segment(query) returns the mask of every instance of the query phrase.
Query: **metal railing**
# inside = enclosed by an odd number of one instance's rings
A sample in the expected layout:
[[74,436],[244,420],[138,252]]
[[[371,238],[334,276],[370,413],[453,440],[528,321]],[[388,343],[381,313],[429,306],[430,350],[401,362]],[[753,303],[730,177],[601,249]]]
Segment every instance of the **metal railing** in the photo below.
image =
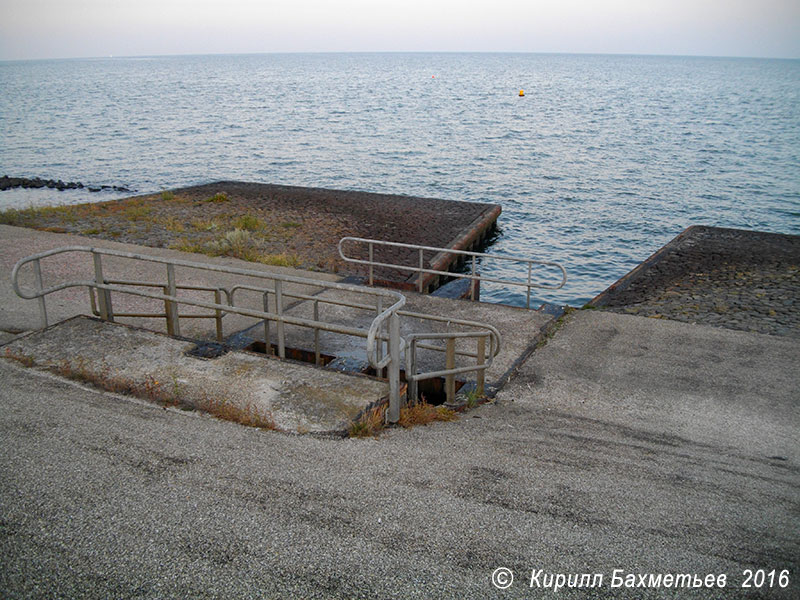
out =
[[[348,236],[341,239],[338,244],[339,255],[344,261],[369,266],[368,282],[371,287],[374,283],[374,267],[382,267],[418,273],[417,286],[420,293],[424,291],[424,284],[423,274],[437,275],[471,280],[470,299],[475,300],[475,282],[480,281],[527,288],[526,308],[530,308],[531,288],[554,290],[562,288],[566,284],[567,276],[564,267],[557,263],[537,260],[513,255],[491,254],[411,244]],[[484,259],[523,263],[527,265],[527,281],[480,276],[477,270],[477,259]],[[451,254],[471,258],[471,273],[460,273],[424,267],[424,251],[437,252],[436,257]],[[392,247],[409,249],[418,251],[418,265],[402,265],[394,263],[379,262],[374,260],[374,250],[376,246],[381,247]],[[533,265],[557,268],[561,273],[561,282],[552,286],[532,281]],[[349,242],[367,245],[368,259],[360,259],[345,255],[343,245]]]
[[[113,312],[112,318],[164,318],[166,322],[167,334],[176,335],[176,331],[180,330],[178,321],[173,321],[173,315],[168,301],[165,301],[165,313],[130,313]],[[176,290],[214,292],[214,304],[221,304],[223,294],[226,298],[230,306],[231,303],[230,294],[225,288],[193,285],[175,285]],[[222,342],[224,338],[222,320],[226,313],[220,309],[216,309],[213,314],[206,314],[184,313],[178,318],[203,318],[215,320],[216,336],[217,341]],[[106,279],[105,283],[112,285],[159,288],[163,290],[163,294],[167,295],[169,291],[168,285],[149,282],[121,280],[112,280]],[[99,303],[94,288],[89,288],[91,309],[94,316],[102,316],[98,307]],[[111,305],[109,298],[108,302],[109,310]]]
[[[440,377],[445,378],[445,393],[447,402],[453,402],[455,398],[455,374],[472,372],[476,373],[476,392],[478,397],[485,395],[485,375],[501,348],[501,336],[498,330],[491,325],[461,320],[448,320],[444,318],[399,311],[400,315],[443,321],[452,324],[471,327],[472,331],[423,333],[406,334],[406,365],[405,376],[408,386],[408,398],[414,402],[418,396],[418,381]],[[417,373],[418,362],[417,349],[431,350],[445,354],[445,368],[441,370]],[[475,352],[458,350],[455,343],[460,339],[477,339],[477,347]],[[456,359],[459,355],[476,359],[475,364],[456,368]],[[423,340],[441,340],[446,342],[444,347],[419,342]],[[488,354],[486,346],[487,339],[489,343]]]
[[[448,402],[454,400],[454,376],[459,373],[476,372],[478,396],[484,395],[485,372],[501,349],[501,336],[498,330],[490,325],[471,321],[400,310],[396,310],[397,316],[432,323],[446,323],[448,327],[468,328],[473,331],[434,333],[419,333],[405,334],[404,343],[409,399],[417,399],[417,381],[439,377],[445,377]],[[282,305],[287,298],[311,302],[314,320],[318,320],[323,304],[379,313],[383,311],[378,297],[378,306],[306,294],[282,292],[280,303],[276,290],[246,285],[236,285],[230,289],[229,297],[231,305],[235,304],[237,292],[242,291],[256,292],[262,296],[264,310],[268,312],[270,304]],[[452,363],[453,373],[447,370],[417,374],[417,349],[444,353],[446,365]],[[391,336],[383,334],[379,327],[375,336],[376,343],[371,346],[374,355],[368,361],[374,368],[390,354]],[[478,338],[478,349],[474,352],[456,349],[454,342],[456,338]],[[313,348],[316,365],[322,364],[322,352],[318,327],[308,325],[313,331]],[[276,336],[278,355],[285,358],[285,333],[278,322]],[[458,356],[476,359],[476,366],[454,368]],[[264,321],[264,345],[269,353],[272,337],[269,321]],[[445,347],[427,343],[420,343],[416,340],[440,340],[448,342]],[[490,342],[487,355],[486,344],[487,338]],[[353,335],[363,335],[359,329]]]
[[[169,335],[180,336],[180,318],[207,318],[215,320],[217,340],[223,340],[223,316],[232,313],[264,321],[265,346],[270,349],[270,323],[275,322],[279,357],[285,358],[285,324],[313,329],[315,360],[320,365],[320,331],[365,338],[367,361],[380,374],[385,370],[390,385],[387,421],[394,424],[399,419],[401,351],[405,351],[408,398],[417,399],[417,382],[436,377],[444,377],[448,401],[454,400],[454,375],[475,371],[479,395],[483,393],[485,373],[500,350],[501,337],[497,329],[488,324],[400,310],[407,300],[400,292],[259,271],[82,246],[56,248],[21,259],[14,267],[11,277],[14,290],[22,299],[38,299],[42,329],[48,325],[45,297],[54,292],[75,287],[88,287],[92,313],[112,323],[116,317],[165,318]],[[75,280],[44,287],[40,261],[45,258],[71,252],[91,254],[95,279]],[[163,264],[166,268],[167,283],[105,279],[103,256]],[[237,275],[272,281],[269,287],[240,284],[231,288],[178,284],[175,267]],[[373,315],[368,328],[348,326],[324,321],[319,316],[322,303],[368,311]],[[164,302],[165,312],[114,312],[111,292],[136,296]],[[287,290],[286,284],[306,286],[319,290],[337,290],[375,298],[375,303],[350,301]],[[411,333],[404,340],[400,334],[400,317],[446,324],[448,331]],[[445,353],[445,369],[417,374],[418,349]],[[263,296],[263,310],[235,305],[236,293],[241,290],[255,291]],[[288,298],[312,302],[313,318],[309,319],[286,314]],[[35,288],[28,293],[20,287],[19,276],[26,264],[32,264]],[[214,292],[214,302],[177,296],[179,290]],[[476,352],[456,349],[455,341],[464,338],[477,339]],[[211,310],[212,314],[180,313],[181,304]],[[474,365],[455,367],[458,356],[476,359]],[[160,288],[161,294],[135,288]],[[467,328],[469,331],[449,331],[454,327]],[[444,346],[429,343],[437,340],[445,342]]]
[[[276,323],[280,332],[285,323],[367,338],[367,359],[375,369],[387,369],[389,384],[389,408],[386,419],[390,422],[398,422],[400,406],[400,356],[403,343],[400,333],[398,310],[407,302],[400,292],[324,281],[280,274],[165,258],[100,248],[69,246],[55,249],[32,255],[17,262],[11,274],[13,289],[23,299],[38,299],[42,328],[48,325],[45,296],[58,291],[75,287],[88,287],[93,299],[96,291],[99,316],[104,320],[113,322],[114,316],[111,299],[111,292],[133,295],[165,302],[167,321],[173,323],[173,335],[180,336],[178,305],[185,305],[214,310],[226,312]],[[390,305],[384,310],[379,303],[372,307],[377,313],[367,330],[288,315],[282,311],[283,284],[295,284],[351,292],[388,300]],[[221,303],[178,297],[175,267],[181,267],[272,280],[274,284],[273,291],[278,299],[276,303],[276,312],[258,310]],[[167,271],[167,283],[152,286],[166,288],[167,293],[154,293],[119,284],[110,283],[103,275],[102,256],[108,256],[164,264]],[[92,255],[94,270],[94,279],[70,281],[48,287],[44,287],[40,261],[47,257],[70,252],[82,252]],[[19,276],[21,269],[31,262],[34,274],[34,290],[28,293],[20,287]],[[387,321],[389,351],[385,357],[378,359],[376,340]]]

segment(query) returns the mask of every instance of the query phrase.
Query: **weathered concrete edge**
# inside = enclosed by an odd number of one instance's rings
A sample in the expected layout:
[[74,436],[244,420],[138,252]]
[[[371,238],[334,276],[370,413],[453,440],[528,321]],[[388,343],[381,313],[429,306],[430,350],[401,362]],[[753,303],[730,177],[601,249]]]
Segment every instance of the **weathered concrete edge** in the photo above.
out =
[[686,239],[692,236],[696,231],[708,227],[700,225],[692,225],[659,249],[633,269],[603,291],[587,303],[584,307],[602,307],[607,305],[614,294],[626,289],[635,281],[647,270],[659,263],[663,258]]
[[566,313],[565,307],[557,307],[561,310],[554,312],[551,319],[541,326],[536,334],[532,336],[530,343],[523,349],[522,353],[518,356],[507,370],[494,382],[489,385],[487,395],[489,397],[493,397],[507,384],[541,344],[557,330]]
[[[325,439],[339,439],[348,437],[351,425],[357,422],[372,409],[388,404],[389,398],[388,394],[369,403],[350,420],[341,420],[336,428],[318,431],[310,431],[302,433],[288,429],[274,428],[273,431],[289,435],[304,435]],[[26,338],[41,334],[71,321],[82,319],[106,323],[99,317],[87,315],[76,315],[49,325],[45,328],[32,330],[16,335],[11,339],[0,343],[0,349]],[[197,344],[197,340],[183,336],[172,336],[165,333],[144,328],[128,323],[114,321],[108,323],[128,329],[190,344]],[[94,384],[85,384],[101,392],[128,399],[133,399],[146,405],[161,409],[166,407],[153,401],[135,394],[129,394],[111,391]],[[232,353],[258,357],[263,360],[272,360],[295,363],[310,367],[304,363],[261,354],[225,344],[227,351]],[[49,374],[61,380],[69,382],[73,380],[55,372],[48,366],[37,364],[26,368]],[[327,371],[346,377],[373,379],[381,379],[362,373],[352,373],[319,367]],[[7,356],[5,351],[0,351],[0,359],[16,363],[13,356]],[[195,411],[211,418],[220,418],[200,408],[194,407]],[[193,357],[197,360],[206,361],[215,359]],[[405,382],[401,388],[401,395],[405,393]]]
[[[473,220],[451,243],[447,248],[455,250],[466,250],[487,231],[495,224],[502,211],[502,207],[498,205],[488,205],[481,215]],[[455,260],[446,252],[440,252],[432,258],[430,262],[432,270],[447,271],[449,266]],[[423,290],[427,289],[430,283],[441,276],[428,273],[424,274],[411,274],[405,283],[411,283],[414,289],[418,289],[420,276],[421,277]]]

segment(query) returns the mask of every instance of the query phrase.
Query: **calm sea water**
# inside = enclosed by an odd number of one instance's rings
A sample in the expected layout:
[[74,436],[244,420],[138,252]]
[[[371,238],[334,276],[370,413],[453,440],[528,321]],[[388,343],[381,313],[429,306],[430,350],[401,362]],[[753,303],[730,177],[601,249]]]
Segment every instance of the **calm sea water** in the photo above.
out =
[[[570,276],[565,289],[541,294],[541,299],[577,305],[589,300],[689,225],[704,224],[800,234],[800,61],[664,57],[508,54],[293,54],[289,55],[202,56],[11,62],[0,63],[0,174],[41,177],[129,187],[141,193],[225,179],[382,192],[502,204],[501,233],[492,250],[563,262]],[[20,191],[0,192],[0,208],[108,199],[109,193]],[[524,295],[501,288],[483,292],[494,299],[520,304]],[[493,275],[511,275],[509,271],[486,265]]]

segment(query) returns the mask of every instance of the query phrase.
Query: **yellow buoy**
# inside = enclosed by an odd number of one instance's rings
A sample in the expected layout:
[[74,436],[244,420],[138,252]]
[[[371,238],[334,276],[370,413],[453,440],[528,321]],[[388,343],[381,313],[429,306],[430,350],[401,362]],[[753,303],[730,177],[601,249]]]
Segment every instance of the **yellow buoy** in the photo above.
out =
[[526,94],[524,94],[524,90],[522,89],[520,89],[519,94],[520,97],[522,97]]

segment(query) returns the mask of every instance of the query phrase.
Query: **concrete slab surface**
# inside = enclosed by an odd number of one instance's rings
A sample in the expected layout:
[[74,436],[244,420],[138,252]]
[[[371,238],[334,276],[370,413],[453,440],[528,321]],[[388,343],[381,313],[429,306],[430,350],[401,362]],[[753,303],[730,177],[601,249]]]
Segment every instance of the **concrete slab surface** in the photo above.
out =
[[[0,312],[0,330],[14,332],[37,329],[41,324],[36,300],[25,300],[17,296],[10,284],[11,271],[18,260],[33,254],[64,246],[85,246],[115,249],[121,251],[252,270],[266,273],[280,273],[327,281],[340,281],[340,276],[271,266],[224,257],[214,257],[160,248],[153,248],[79,236],[0,225],[0,302],[3,308]],[[84,253],[71,253],[51,257],[41,262],[45,287],[68,281],[94,279],[91,255]],[[112,257],[103,257],[105,278],[166,283],[166,270],[165,265]],[[53,323],[81,314],[89,314],[90,304],[87,289],[82,287],[59,291],[46,297],[49,322]],[[229,288],[238,283],[264,286],[265,280],[192,269],[176,268],[176,279],[178,284]],[[114,312],[164,312],[163,302],[127,295],[113,294]],[[181,319],[181,332],[187,336],[211,339],[215,334],[214,322],[210,319]],[[226,335],[251,325],[256,320],[231,314],[224,319]],[[165,319],[135,320],[136,325],[166,332]],[[213,301],[213,293],[183,291],[179,295]],[[316,287],[288,285],[285,289],[306,293],[314,293],[320,290]],[[32,285],[32,271],[29,267],[20,279],[23,286]],[[180,307],[181,312],[209,312],[202,309]],[[135,321],[121,317],[119,321],[131,323]]]
[[[800,349],[797,340],[637,317],[584,311],[572,316],[503,389],[496,404],[483,405],[455,422],[388,432],[373,440],[333,440],[264,431],[135,402],[68,384],[49,375],[0,361],[0,433],[0,547],[3,592],[10,597],[160,598],[211,597],[314,598],[797,598],[800,594],[800,487],[797,367]],[[727,574],[726,589],[611,588],[612,575],[617,568],[624,574]],[[536,570],[549,574],[601,574],[604,580],[598,588],[553,590],[529,587]],[[745,569],[788,570],[790,583],[784,588],[742,589]],[[511,570],[515,578],[508,590],[494,588],[491,577],[500,566]]]
[[318,369],[309,365],[233,351],[213,359],[202,359],[186,355],[196,344],[148,331],[85,317],[76,317],[44,330],[23,336],[2,347],[3,353],[33,358],[38,368],[55,370],[66,366],[86,379],[99,379],[133,387],[140,396],[168,402],[179,401],[197,409],[249,415],[283,431],[306,433],[345,433],[349,425],[366,408],[388,394],[388,383],[371,378]]

